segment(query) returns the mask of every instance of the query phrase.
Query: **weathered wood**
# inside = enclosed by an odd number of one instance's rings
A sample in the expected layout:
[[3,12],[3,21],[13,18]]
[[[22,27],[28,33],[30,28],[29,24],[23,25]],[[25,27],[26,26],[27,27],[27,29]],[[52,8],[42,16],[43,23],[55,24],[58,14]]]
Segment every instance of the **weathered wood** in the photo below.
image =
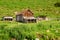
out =
[[24,11],[19,13],[19,11],[16,16],[16,21],[21,22],[36,22],[36,18],[34,17],[32,12],[30,11],[32,10],[26,9],[28,10],[24,10]]

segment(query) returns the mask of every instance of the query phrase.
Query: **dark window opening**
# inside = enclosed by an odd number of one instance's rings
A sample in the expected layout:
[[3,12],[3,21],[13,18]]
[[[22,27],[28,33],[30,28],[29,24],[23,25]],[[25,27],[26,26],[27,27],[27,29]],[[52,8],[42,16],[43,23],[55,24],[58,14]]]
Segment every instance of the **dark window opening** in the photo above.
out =
[[7,18],[3,19],[7,21],[12,21],[14,19]]
[[33,22],[34,22],[34,19],[30,20]]
[[30,18],[29,20],[28,18],[28,22],[31,22]]
[[37,19],[28,19],[28,22],[32,22],[32,23],[37,21],[35,20]]

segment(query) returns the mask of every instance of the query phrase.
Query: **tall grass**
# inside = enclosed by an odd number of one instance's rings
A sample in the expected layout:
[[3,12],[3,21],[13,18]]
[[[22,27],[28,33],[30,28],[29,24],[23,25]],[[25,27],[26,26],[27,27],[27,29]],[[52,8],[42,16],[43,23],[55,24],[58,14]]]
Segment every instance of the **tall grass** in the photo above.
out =
[[[11,22],[7,22],[7,25],[6,22],[2,23],[1,21],[0,24],[0,40],[11,40],[13,38],[17,40],[22,40],[26,39],[31,40],[35,40],[37,37],[41,40],[59,40],[60,34],[60,26],[59,28],[60,24],[59,25],[60,21],[40,21],[42,22],[34,23],[25,23],[27,24],[23,23],[21,23],[13,22],[15,23]],[[14,27],[14,25],[15,25],[15,26]]]

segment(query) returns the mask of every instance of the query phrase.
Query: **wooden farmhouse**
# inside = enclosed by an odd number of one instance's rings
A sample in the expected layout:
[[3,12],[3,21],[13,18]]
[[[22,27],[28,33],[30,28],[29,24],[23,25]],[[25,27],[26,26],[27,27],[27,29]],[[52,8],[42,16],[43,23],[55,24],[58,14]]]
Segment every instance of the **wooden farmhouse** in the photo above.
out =
[[16,17],[16,21],[21,22],[27,22],[25,23],[30,22],[36,22],[36,19],[33,15],[32,11],[28,9],[25,9],[27,10],[23,10],[22,12],[17,12]]

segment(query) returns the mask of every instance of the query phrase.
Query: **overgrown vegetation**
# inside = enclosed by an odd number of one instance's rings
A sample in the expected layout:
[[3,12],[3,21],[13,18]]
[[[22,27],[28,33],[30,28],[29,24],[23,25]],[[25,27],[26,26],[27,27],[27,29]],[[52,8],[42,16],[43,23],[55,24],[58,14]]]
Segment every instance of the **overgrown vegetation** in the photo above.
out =
[[7,22],[0,22],[0,40],[11,40],[13,38],[17,40],[22,40],[26,39],[31,40],[35,40],[37,37],[41,40],[60,40],[59,38],[60,36],[60,23],[59,25],[60,21],[40,21],[42,22],[34,23],[24,23],[10,22],[5,23]]

